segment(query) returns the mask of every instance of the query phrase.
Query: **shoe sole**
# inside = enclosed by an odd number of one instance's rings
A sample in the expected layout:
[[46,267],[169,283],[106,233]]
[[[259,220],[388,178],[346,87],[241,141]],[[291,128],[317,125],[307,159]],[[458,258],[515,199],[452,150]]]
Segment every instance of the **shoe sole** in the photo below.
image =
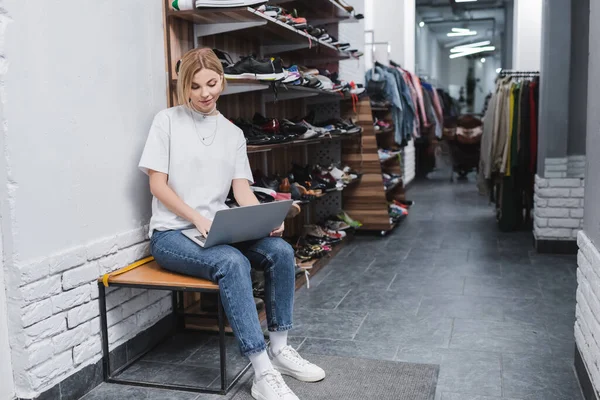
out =
[[310,383],[317,382],[324,380],[326,376],[325,372],[322,377],[312,377],[299,375],[296,373],[285,369],[280,367],[275,367],[275,369],[283,375],[289,376],[297,380]]
[[283,79],[287,76],[285,72],[280,73],[264,74],[247,73],[243,73],[238,75],[224,74],[225,78],[231,80],[243,79],[258,80],[272,80],[274,81]]
[[254,399],[259,400],[267,400],[266,397],[265,397],[256,391],[256,390],[253,383],[253,385],[251,390],[251,394]]

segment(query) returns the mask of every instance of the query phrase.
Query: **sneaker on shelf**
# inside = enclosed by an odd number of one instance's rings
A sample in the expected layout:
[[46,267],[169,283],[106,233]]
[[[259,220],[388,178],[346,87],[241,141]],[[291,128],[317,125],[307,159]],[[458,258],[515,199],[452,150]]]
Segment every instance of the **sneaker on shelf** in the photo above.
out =
[[254,377],[251,390],[252,398],[260,400],[299,400],[299,399],[286,384],[280,372],[273,369],[268,370],[259,377]]
[[224,69],[225,78],[230,80],[241,79],[276,81],[285,79],[287,75],[281,64],[281,60],[272,58],[267,60],[258,60],[252,55],[243,58],[233,65],[229,66]]
[[222,65],[223,69],[233,65],[234,63],[231,57],[228,53],[223,51],[219,49],[214,48],[213,51],[217,56]]
[[270,17],[275,19],[280,15],[286,12],[285,11],[285,10],[281,7],[264,4],[257,8],[257,11],[261,12]]
[[348,224],[342,221],[330,219],[325,222],[326,227],[332,230],[339,231],[347,230],[348,229],[352,227]]
[[281,14],[277,16],[278,20],[292,26],[297,29],[302,30],[306,29],[308,26],[306,18],[300,17],[295,17],[290,14]]
[[257,112],[253,117],[252,122],[260,128],[264,132],[271,134],[276,134],[280,133],[280,124],[278,120],[274,118],[267,118],[263,116]]
[[330,91],[333,90],[334,86],[332,80],[327,77],[323,75],[316,75],[315,78],[319,80],[321,83],[321,89]]
[[305,134],[309,129],[301,125],[296,124],[286,119],[283,119],[279,122],[280,126],[280,130],[282,134],[289,135],[293,135],[298,137]]
[[293,65],[288,68],[284,68],[287,73],[287,77],[281,82],[285,84],[290,83],[294,82],[298,80],[302,77],[298,69],[297,65]]
[[358,228],[362,226],[362,223],[351,218],[346,212],[342,210],[337,214],[337,218],[344,222],[345,222],[349,225],[354,228]]
[[282,374],[290,376],[300,381],[307,382],[317,382],[323,380],[326,374],[324,370],[301,357],[295,349],[288,345],[282,348],[278,354],[274,354],[270,347],[268,348],[267,352],[271,359],[274,368]]
[[260,130],[261,129],[248,121],[239,118],[233,121],[235,125],[239,127],[243,132],[246,139],[248,145],[261,145],[270,144],[274,143],[271,137],[270,137]]
[[349,13],[353,13],[354,12],[354,8],[350,5],[345,2],[346,1],[340,0],[332,0],[336,3],[343,8]]
[[[267,3],[268,0],[195,0],[196,8],[224,8],[247,7],[254,7],[261,4]],[[178,1],[181,3],[181,0]]]
[[359,95],[365,92],[366,89],[361,85],[360,86],[358,85],[353,81],[350,82],[350,86],[351,88],[350,93],[353,94]]
[[317,137],[320,134],[313,129],[301,123],[295,123],[291,121],[286,119],[282,119],[281,122],[283,124],[293,125],[297,127],[301,127],[304,128],[304,132],[300,134],[297,138],[302,140],[309,139]]

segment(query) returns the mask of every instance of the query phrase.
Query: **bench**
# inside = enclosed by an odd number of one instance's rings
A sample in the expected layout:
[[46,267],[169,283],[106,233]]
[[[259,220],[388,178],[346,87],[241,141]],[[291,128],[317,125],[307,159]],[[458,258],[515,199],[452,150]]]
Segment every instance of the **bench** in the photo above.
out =
[[[131,265],[98,278],[103,361],[103,375],[106,382],[178,390],[206,393],[226,394],[237,382],[250,366],[250,363],[237,374],[228,385],[227,379],[225,333],[225,316],[217,284],[207,280],[176,274],[161,268],[151,256]],[[165,384],[135,381],[119,378],[119,375],[153,349],[148,349],[113,372],[111,371],[108,335],[106,300],[106,287],[124,287],[155,290],[168,290],[172,292],[173,316],[173,332],[184,329],[182,316],[184,315],[183,292],[215,293],[217,298],[217,313],[220,359],[220,389],[212,389],[208,387],[194,387],[186,385]]]

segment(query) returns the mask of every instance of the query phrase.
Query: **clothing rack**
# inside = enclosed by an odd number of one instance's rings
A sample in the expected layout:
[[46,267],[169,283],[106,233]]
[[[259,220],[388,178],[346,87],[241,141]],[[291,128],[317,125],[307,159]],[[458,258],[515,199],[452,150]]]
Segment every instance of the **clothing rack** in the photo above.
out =
[[499,76],[504,77],[508,76],[515,77],[532,77],[539,76],[540,72],[538,71],[529,71],[507,70],[501,70],[499,74]]

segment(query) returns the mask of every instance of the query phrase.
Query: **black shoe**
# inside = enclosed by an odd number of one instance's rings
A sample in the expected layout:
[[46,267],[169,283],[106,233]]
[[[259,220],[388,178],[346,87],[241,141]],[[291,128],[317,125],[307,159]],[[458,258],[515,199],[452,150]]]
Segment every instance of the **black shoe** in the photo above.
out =
[[213,51],[216,54],[224,69],[233,65],[234,63],[230,55],[227,53],[221,50],[215,48]]
[[262,61],[257,60],[254,56],[248,56],[243,58],[232,66],[229,66],[224,69],[224,74],[226,79],[250,79],[274,81],[285,79],[286,74],[281,65],[281,60],[279,59]]

